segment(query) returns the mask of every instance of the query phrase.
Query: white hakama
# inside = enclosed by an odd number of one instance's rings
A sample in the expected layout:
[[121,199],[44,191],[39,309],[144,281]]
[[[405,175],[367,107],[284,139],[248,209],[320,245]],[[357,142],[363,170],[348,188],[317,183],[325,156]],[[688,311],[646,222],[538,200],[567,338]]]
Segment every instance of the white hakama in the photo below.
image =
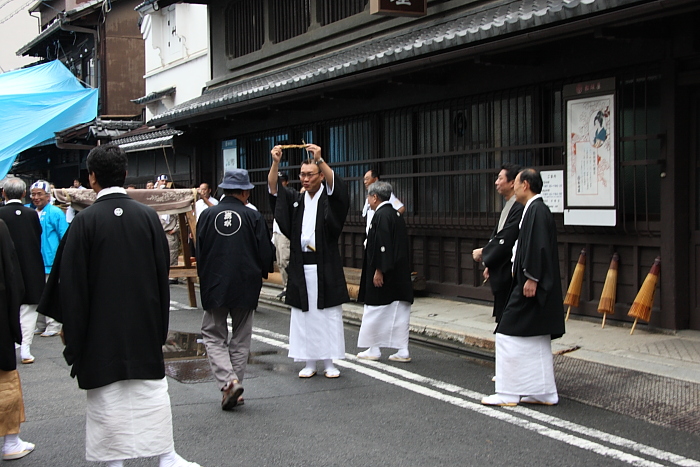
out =
[[86,460],[91,461],[107,461],[156,456],[174,451],[172,417],[167,381],[164,377],[160,380],[128,380],[116,382],[103,387],[87,391],[86,447]]
[[496,348],[496,380],[495,387],[496,393],[521,396],[557,394],[553,368],[553,357],[551,349],[551,339],[550,335],[523,337],[506,335],[497,333],[495,338]]
[[310,265],[306,264],[304,269],[309,305],[309,309],[306,313],[292,306],[291,313],[288,356],[296,361],[339,359],[345,359],[345,352],[344,333],[342,317],[342,305],[323,309],[317,309],[318,289],[317,265]]
[[408,347],[411,304],[406,301],[395,301],[387,305],[376,306],[366,305],[365,306],[358,338],[358,347],[382,347],[398,349],[405,349]]

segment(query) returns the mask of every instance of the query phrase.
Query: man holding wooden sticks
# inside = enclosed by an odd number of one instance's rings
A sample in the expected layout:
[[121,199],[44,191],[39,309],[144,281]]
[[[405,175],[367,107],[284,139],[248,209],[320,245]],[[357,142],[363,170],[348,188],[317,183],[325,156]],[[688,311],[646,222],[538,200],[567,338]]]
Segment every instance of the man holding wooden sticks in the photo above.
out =
[[316,362],[323,359],[326,378],[336,378],[341,374],[333,363],[333,359],[344,359],[345,347],[341,305],[349,300],[338,244],[349,207],[349,195],[344,181],[337,176],[321,156],[321,148],[313,144],[303,146],[313,157],[302,162],[300,173],[303,193],[285,187],[278,181],[279,165],[282,155],[282,147],[276,145],[271,151],[272,163],[268,176],[269,193],[276,197],[273,208],[280,230],[290,241],[290,255],[286,301],[291,307],[289,357],[297,361],[306,361],[306,366],[299,373],[299,378],[308,378],[316,375]]
[[540,173],[533,169],[529,168],[521,171],[516,178],[514,186],[516,200],[525,206],[517,241],[514,247],[513,272],[513,284],[510,296],[496,329],[496,393],[481,400],[483,405],[514,406],[521,402],[531,404],[554,405],[559,402],[554,376],[551,340],[562,336],[565,331],[563,302],[560,278],[556,226],[553,216],[540,195],[543,183]]

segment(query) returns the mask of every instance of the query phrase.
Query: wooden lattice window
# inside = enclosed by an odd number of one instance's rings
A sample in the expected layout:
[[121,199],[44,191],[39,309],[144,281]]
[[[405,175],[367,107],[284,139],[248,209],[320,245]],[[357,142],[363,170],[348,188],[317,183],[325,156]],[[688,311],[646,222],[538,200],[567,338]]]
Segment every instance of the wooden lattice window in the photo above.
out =
[[232,0],[225,9],[225,27],[226,53],[229,58],[237,58],[261,49],[263,45],[265,36],[263,2],[256,0]]
[[324,26],[332,23],[363,12],[367,4],[368,0],[321,0],[319,3],[319,21],[323,27]]
[[311,0],[269,0],[270,16],[270,25],[273,44],[287,40],[305,33],[308,29],[311,23],[310,4]]

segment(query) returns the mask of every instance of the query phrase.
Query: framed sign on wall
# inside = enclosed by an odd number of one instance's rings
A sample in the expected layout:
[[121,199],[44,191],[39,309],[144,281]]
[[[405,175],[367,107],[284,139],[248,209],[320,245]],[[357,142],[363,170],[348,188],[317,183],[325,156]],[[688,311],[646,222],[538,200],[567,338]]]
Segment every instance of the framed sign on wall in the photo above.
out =
[[614,93],[567,100],[567,134],[568,138],[567,159],[567,207],[615,207],[615,177],[614,152],[615,120]]
[[591,214],[597,210],[613,210],[600,223],[591,225],[610,225],[610,217],[614,218],[614,210],[616,205],[615,190],[616,173],[615,158],[616,113],[615,106],[615,78],[610,78],[584,83],[580,83],[564,87],[564,97],[566,99],[567,137],[566,180],[566,210],[592,209]]

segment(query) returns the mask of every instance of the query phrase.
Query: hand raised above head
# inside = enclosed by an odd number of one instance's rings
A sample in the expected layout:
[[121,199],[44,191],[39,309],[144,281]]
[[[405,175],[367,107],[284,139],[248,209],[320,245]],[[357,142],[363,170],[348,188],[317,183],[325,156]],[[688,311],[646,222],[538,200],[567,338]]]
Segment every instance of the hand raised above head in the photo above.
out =
[[271,153],[273,161],[278,163],[281,161],[282,155],[282,149],[278,146],[276,146],[272,148]]
[[312,156],[314,160],[318,161],[321,157],[321,147],[318,146],[314,144],[308,144],[306,148],[306,151]]

